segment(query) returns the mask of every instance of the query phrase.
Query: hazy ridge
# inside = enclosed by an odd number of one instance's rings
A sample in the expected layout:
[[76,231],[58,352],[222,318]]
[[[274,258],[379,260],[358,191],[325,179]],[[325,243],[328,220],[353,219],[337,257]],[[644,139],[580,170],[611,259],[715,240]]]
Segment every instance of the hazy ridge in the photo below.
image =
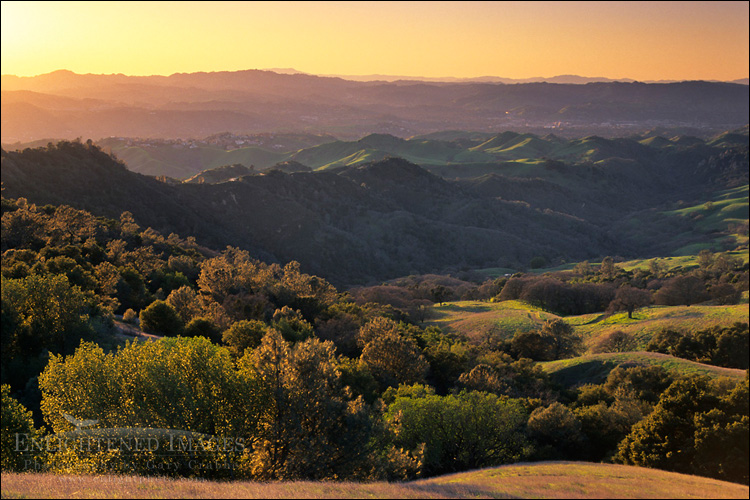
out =
[[220,132],[255,133],[275,131],[322,132],[350,138],[376,132],[406,137],[449,129],[492,131],[502,128],[521,130],[555,129],[556,133],[597,133],[622,136],[622,131],[646,130],[655,126],[688,127],[716,132],[746,125],[749,108],[747,86],[733,83],[713,82],[642,83],[638,82],[592,82],[584,84],[535,82],[531,83],[384,81],[358,82],[337,78],[256,70],[229,72],[177,74],[166,76],[82,75],[63,70],[34,77],[2,76],[2,142],[28,141],[49,137],[64,139],[83,137],[96,139],[112,136],[178,138],[201,137]]

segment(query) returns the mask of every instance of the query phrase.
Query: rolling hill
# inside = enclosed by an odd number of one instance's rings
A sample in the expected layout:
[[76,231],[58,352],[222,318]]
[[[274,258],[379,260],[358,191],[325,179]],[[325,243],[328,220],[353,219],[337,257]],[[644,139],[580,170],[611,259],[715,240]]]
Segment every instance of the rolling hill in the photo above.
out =
[[307,272],[325,277],[337,283],[363,283],[464,264],[475,267],[512,263],[519,266],[529,253],[552,256],[563,253],[584,258],[595,248],[611,250],[614,243],[602,238],[590,223],[554,213],[544,213],[522,204],[479,197],[405,160],[391,158],[333,172],[296,172],[288,175],[275,168],[262,175],[244,176],[234,183],[170,185],[130,171],[99,149],[64,142],[60,148],[6,152],[1,163],[5,197],[24,197],[35,204],[64,203],[115,219],[124,211],[131,212],[139,224],[167,233],[195,235],[199,242],[215,249],[231,245],[248,249],[259,258],[274,261],[298,260]]
[[[715,326],[727,327],[737,322],[747,322],[749,311],[747,303],[726,306],[704,305],[680,306],[652,306],[638,309],[629,320],[626,313],[619,313],[608,316],[602,313],[561,317],[572,326],[576,334],[582,337],[587,347],[591,346],[600,338],[618,330],[633,335],[639,349],[643,349],[654,334],[665,328],[691,333]],[[498,340],[510,340],[517,331],[531,331],[539,329],[546,320],[562,318],[520,301],[510,300],[499,302],[465,301],[451,302],[434,306],[432,316],[426,323],[437,326],[446,332],[456,334],[476,344],[490,338]]]
[[[710,161],[717,162],[719,156],[730,150],[747,151],[747,130],[737,130],[732,136],[744,137],[745,144],[719,140],[725,133],[705,140],[680,136],[669,139],[657,136],[611,139],[595,136],[566,140],[550,134],[542,136],[506,131],[483,140],[482,136],[439,135],[404,139],[388,134],[371,134],[352,141],[338,140],[329,136],[285,134],[242,135],[222,134],[199,140],[172,140],[117,138],[101,139],[97,144],[123,161],[133,171],[150,175],[164,175],[178,179],[185,179],[211,168],[236,163],[262,170],[284,161],[295,161],[316,170],[357,165],[391,156],[403,158],[445,178],[475,178],[490,174],[552,181],[559,185],[574,187],[586,178],[604,171],[608,176],[633,177],[653,176],[653,169],[668,170]],[[7,151],[47,145],[48,141],[3,145]],[[737,157],[728,162],[742,162],[742,158]]]
[[655,352],[625,352],[623,353],[612,353],[592,354],[573,358],[540,363],[544,370],[550,374],[552,380],[566,387],[587,384],[600,384],[605,381],[610,371],[620,365],[660,366],[676,375],[698,375],[707,376],[712,378],[727,377],[734,379],[741,379],[746,375],[746,370],[719,367],[695,362]]

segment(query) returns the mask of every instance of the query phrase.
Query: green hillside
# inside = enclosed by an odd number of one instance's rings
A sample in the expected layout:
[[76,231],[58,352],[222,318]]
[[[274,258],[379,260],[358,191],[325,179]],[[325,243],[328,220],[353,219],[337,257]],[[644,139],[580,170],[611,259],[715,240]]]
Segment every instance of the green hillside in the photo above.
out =
[[521,134],[511,131],[506,131],[489,139],[477,146],[471,148],[471,150],[476,151],[484,151],[494,149],[502,149],[505,144],[521,135]]
[[258,147],[247,147],[224,152],[211,160],[208,164],[209,169],[229,164],[241,164],[248,167],[253,166],[260,170],[271,167],[275,164],[285,160],[289,157],[287,153],[272,152]]
[[314,169],[320,168],[355,154],[363,149],[362,146],[355,143],[342,141],[334,141],[298,151],[290,155],[288,159],[293,160],[308,166]]
[[600,337],[617,330],[633,335],[641,348],[645,346],[654,334],[665,328],[669,328],[685,332],[695,332],[715,326],[725,327],[730,326],[736,322],[748,322],[748,303],[741,304],[721,306],[707,305],[679,306],[652,306],[635,310],[632,319],[628,319],[627,313],[619,313],[606,317],[602,314],[596,314],[568,317],[564,318],[589,345]]
[[509,340],[518,331],[531,331],[539,328],[546,320],[559,318],[559,316],[541,310],[523,302],[514,300],[499,302],[463,301],[445,303],[441,305],[435,305],[431,317],[427,322],[430,325],[440,327],[443,331],[461,336],[474,343],[480,343],[490,338],[497,340]]
[[712,146],[719,147],[748,146],[748,139],[747,135],[736,131],[725,132],[711,139],[708,144]]
[[660,136],[649,137],[649,138],[638,141],[641,144],[656,148],[662,148],[673,147],[675,144],[670,140]]
[[381,160],[388,156],[385,152],[374,149],[363,149],[345,157],[338,159],[320,167],[316,170],[324,170],[361,164],[371,161],[376,161]]
[[[652,306],[636,310],[630,320],[625,312],[607,316],[602,313],[562,317],[564,321],[572,325],[575,333],[581,336],[587,345],[592,345],[598,338],[618,330],[633,335],[640,349],[644,348],[654,334],[665,328],[675,329],[686,333],[699,331],[715,326],[726,327],[738,322],[748,322],[748,303],[723,306],[704,305],[682,306]],[[544,321],[561,317],[519,301],[512,300],[500,302],[463,301],[446,303],[434,307],[432,316],[427,323],[439,327],[446,332],[459,335],[474,343],[480,343],[489,338],[497,340],[510,340],[517,331],[530,331],[540,328]]]
[[726,368],[698,363],[664,354],[652,352],[639,351],[635,352],[593,354],[567,359],[545,362],[539,362],[543,369],[549,373],[555,381],[567,387],[575,385],[604,383],[609,372],[617,366],[624,363],[648,366],[661,366],[666,370],[682,375],[701,375],[713,378],[726,377],[741,379],[745,376],[746,370]]
[[[491,140],[484,144],[481,150],[506,160],[530,158],[538,158],[548,155],[556,148],[556,144],[544,140],[531,134],[520,134],[506,141],[496,147]],[[498,135],[498,142],[502,141]]]
[[[718,243],[718,240],[726,240],[725,232],[731,233],[732,238],[737,245],[748,245],[748,233],[741,234],[733,228],[746,224],[750,214],[748,199],[748,184],[717,192],[708,200],[701,204],[684,207],[676,210],[665,212],[665,215],[683,217],[691,220],[696,230],[707,235],[715,235],[720,234],[719,238],[714,237],[713,241],[707,242],[702,248],[710,248]],[[695,245],[679,249],[676,254],[685,254],[692,251],[697,254]]]

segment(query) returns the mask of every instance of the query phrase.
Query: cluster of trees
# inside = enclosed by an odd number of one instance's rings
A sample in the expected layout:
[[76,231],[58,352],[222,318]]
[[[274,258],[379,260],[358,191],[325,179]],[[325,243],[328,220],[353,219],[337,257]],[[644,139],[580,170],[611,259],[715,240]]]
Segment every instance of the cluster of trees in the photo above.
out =
[[653,304],[670,306],[683,305],[688,306],[710,300],[717,304],[735,304],[739,302],[743,291],[748,289],[748,265],[727,253],[714,253],[704,250],[699,253],[697,269],[674,268],[669,270],[657,259],[651,260],[648,268],[626,271],[617,265],[611,257],[604,258],[600,266],[596,269],[587,262],[579,263],[572,272],[547,273],[541,276],[515,275],[503,283],[500,293],[495,296],[495,300],[521,300],[559,315],[578,315],[599,312],[627,311],[630,318],[636,309]]
[[[94,343],[84,343],[69,357],[53,355],[39,379],[43,395],[41,409],[54,434],[80,439],[66,415],[97,421],[100,429],[114,430],[151,428],[153,437],[161,430],[188,430],[195,436],[211,436],[219,442],[233,442],[231,449],[217,447],[199,450],[201,459],[231,463],[231,467],[199,472],[184,465],[195,458],[181,448],[176,455],[163,438],[162,447],[152,447],[146,458],[170,464],[159,468],[160,473],[198,474],[213,477],[246,477],[260,480],[357,478],[362,479],[399,479],[511,462],[527,457],[530,449],[523,430],[527,417],[527,402],[480,391],[464,391],[439,397],[431,386],[402,384],[384,391],[382,399],[368,405],[362,396],[353,396],[345,374],[353,369],[335,354],[334,344],[314,338],[294,343],[285,341],[278,331],[268,330],[259,346],[235,361],[228,349],[203,338],[165,338],[155,342],[134,342],[109,354]],[[54,470],[97,472],[109,471],[151,473],[146,460],[130,447],[101,450],[87,446],[52,447],[27,450],[41,455],[46,464]],[[8,385],[3,388],[3,457],[19,458],[12,432],[25,432],[24,445],[37,435],[27,411],[12,401],[7,407],[14,417],[6,420],[6,399],[11,400]],[[21,468],[10,463],[7,468]]]
[[[57,438],[78,433],[67,417],[96,421],[97,432],[151,432],[163,451],[174,434],[215,438],[210,445],[169,454],[128,448],[113,450],[66,448],[31,450],[49,468],[59,471],[164,473],[261,479],[404,479],[532,459],[633,459],[617,449],[658,406],[663,393],[676,382],[669,374],[638,367],[615,369],[605,384],[568,391],[555,384],[536,362],[578,355],[583,344],[564,320],[549,321],[537,332],[520,333],[504,345],[472,345],[437,328],[421,326],[419,307],[448,300],[460,282],[438,279],[412,280],[410,286],[384,286],[341,293],[324,279],[303,273],[296,261],[284,265],[263,263],[237,247],[215,253],[187,240],[140,228],[127,212],[117,222],[65,207],[37,207],[22,200],[3,200],[2,378],[3,388],[3,469],[19,469],[18,453],[8,436],[15,433]],[[705,423],[719,440],[748,426],[720,396],[707,400]],[[161,339],[124,342],[118,332],[118,314]],[[524,277],[476,286],[487,299],[518,283],[534,288]],[[612,284],[563,284],[585,299],[593,288]],[[196,470],[188,466],[195,460],[232,465]],[[633,442],[649,443],[651,428],[643,424]],[[738,481],[733,471],[697,471]],[[693,430],[696,437],[711,434],[703,424]],[[159,470],[148,467],[156,460],[166,464]],[[236,443],[229,448],[215,444],[223,441]],[[696,458],[706,448],[696,444]],[[734,390],[725,380],[724,393]]]
[[[441,396],[428,384],[401,384],[387,388],[372,404],[351,393],[351,368],[344,357],[337,356],[332,343],[313,338],[294,343],[285,341],[277,331],[268,331],[257,348],[234,360],[228,349],[205,338],[167,338],[154,342],[135,342],[109,354],[93,343],[83,343],[72,356],[53,356],[41,377],[42,409],[52,431],[52,446],[31,446],[32,438],[44,444],[44,432],[34,427],[30,414],[10,396],[8,386],[3,387],[3,469],[19,470],[31,454],[54,471],[162,474],[264,480],[321,479],[396,480],[454,472],[525,460],[603,460],[702,475],[748,484],[748,376],[738,379],[677,376],[658,366],[619,365],[601,385],[588,384],[569,391],[554,390],[550,399],[508,396],[508,390],[490,382],[502,379],[502,371],[488,359],[463,378],[464,387]],[[65,415],[94,420],[106,437],[131,438],[146,430],[161,444],[146,451],[120,445],[103,450],[88,446],[59,446],[62,437],[78,442],[88,434],[77,431]],[[184,439],[186,433],[202,445],[174,447],[175,434]],[[196,469],[196,461],[224,465]],[[23,434],[21,454],[14,433]]]
[[699,254],[697,267],[667,267],[663,260],[652,259],[647,268],[626,271],[611,257],[605,257],[597,267],[585,261],[576,265],[572,271],[545,273],[541,275],[518,273],[510,277],[487,279],[466,272],[463,280],[452,276],[430,274],[403,278],[381,285],[354,288],[350,292],[352,299],[361,304],[375,302],[389,306],[399,319],[412,322],[425,320],[429,315],[429,306],[447,301],[462,300],[520,300],[562,316],[587,314],[597,312],[613,313],[625,310],[630,318],[636,309],[650,305],[690,305],[708,301],[720,305],[739,303],[743,291],[748,290],[748,265],[726,252],[715,253],[703,249]]
[[712,477],[747,484],[748,480],[748,456],[750,449],[748,390],[748,377],[729,390],[717,391],[706,378],[693,377],[675,381],[662,393],[655,407],[646,417],[634,425],[628,435],[619,444],[616,460],[623,463]]
[[604,311],[615,297],[615,288],[612,284],[576,283],[565,282],[560,279],[546,276],[518,276],[510,278],[496,297],[497,301],[512,300],[521,300],[535,306],[560,315],[578,315]]
[[658,352],[703,363],[730,368],[748,369],[750,353],[748,323],[738,323],[731,326],[722,328],[717,326],[691,333],[684,333],[669,329],[663,329],[653,336],[646,347],[648,351]]
[[173,234],[166,238],[153,230],[140,228],[129,213],[123,213],[119,221],[94,216],[87,212],[66,206],[35,206],[24,199],[10,200],[2,198],[2,345],[2,382],[10,384],[14,392],[20,392],[23,403],[38,409],[39,399],[36,377],[48,361],[48,352],[69,355],[82,339],[95,341],[109,349],[118,343],[113,316],[131,309],[142,310],[156,299],[164,298],[174,290],[194,282],[200,273],[198,263],[216,252],[199,247],[191,237],[186,241]]

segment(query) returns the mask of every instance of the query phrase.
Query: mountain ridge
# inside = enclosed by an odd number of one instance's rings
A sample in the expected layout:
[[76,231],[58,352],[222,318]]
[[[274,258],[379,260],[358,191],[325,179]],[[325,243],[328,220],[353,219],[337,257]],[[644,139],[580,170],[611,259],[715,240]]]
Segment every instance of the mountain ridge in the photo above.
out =
[[746,86],[734,83],[688,82],[650,84],[638,82],[591,82],[583,84],[534,82],[511,84],[484,82],[428,82],[424,81],[362,82],[305,74],[282,74],[259,70],[236,71],[181,73],[166,76],[84,75],[63,71],[32,77],[2,76],[2,142],[28,141],[48,137],[71,139],[82,136],[98,139],[111,136],[174,138],[198,137],[220,132],[253,133],[276,131],[321,132],[350,137],[382,132],[405,137],[454,128],[483,131],[507,128],[529,131],[553,127],[556,133],[588,131],[643,130],[657,126],[692,126],[716,131],[746,125],[749,106]]
[[[162,232],[196,236],[203,245],[217,249],[230,245],[247,249],[260,258],[271,262],[298,260],[306,271],[339,284],[366,284],[411,274],[442,272],[452,268],[525,267],[534,255],[553,262],[599,258],[605,255],[642,255],[706,238],[690,231],[689,220],[674,222],[663,216],[642,223],[658,224],[660,239],[646,239],[647,229],[628,225],[628,217],[637,213],[652,213],[655,208],[682,200],[698,200],[733,183],[747,184],[747,149],[706,146],[658,150],[652,159],[607,158],[597,162],[569,163],[547,159],[528,164],[513,164],[489,177],[451,179],[401,158],[394,157],[311,172],[293,163],[289,174],[275,167],[258,174],[239,176],[229,174],[215,183],[165,182],[132,171],[92,143],[61,142],[54,146],[2,152],[2,179],[5,197],[23,197],[33,204],[69,204],[97,215],[118,218],[123,211],[131,212],[139,224]],[[619,149],[623,142],[594,138]]]

